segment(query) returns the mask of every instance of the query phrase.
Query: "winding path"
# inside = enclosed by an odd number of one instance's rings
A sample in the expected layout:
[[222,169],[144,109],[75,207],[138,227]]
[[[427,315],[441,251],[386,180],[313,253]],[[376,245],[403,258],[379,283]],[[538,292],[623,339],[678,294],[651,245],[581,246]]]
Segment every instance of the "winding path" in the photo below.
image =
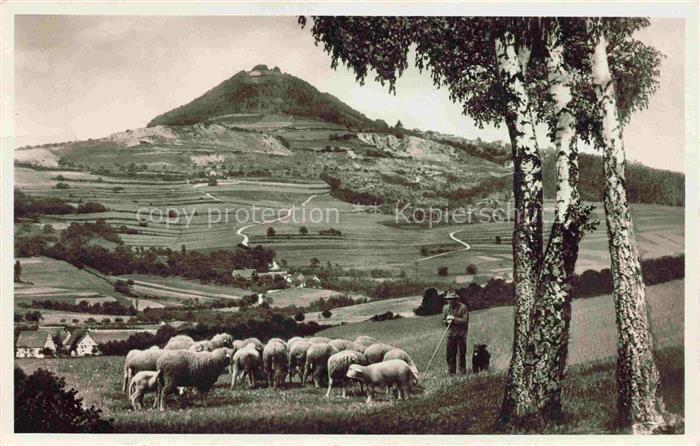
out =
[[466,229],[460,229],[450,233],[449,236],[451,239],[460,244],[463,245],[463,249],[453,250],[449,251],[418,259],[413,262],[419,262],[439,257],[444,255],[453,253],[458,252],[462,252],[471,249],[470,245],[462,240],[454,236],[458,233]]
[[[264,224],[268,224],[287,219],[292,215],[294,208],[289,208],[286,215],[277,218],[272,220],[268,220],[247,225],[240,228],[235,233],[243,238],[241,244],[248,247],[249,237],[242,232],[252,227]],[[312,199],[320,195],[326,195],[324,194],[313,194],[306,199],[301,205],[301,207],[305,207]]]

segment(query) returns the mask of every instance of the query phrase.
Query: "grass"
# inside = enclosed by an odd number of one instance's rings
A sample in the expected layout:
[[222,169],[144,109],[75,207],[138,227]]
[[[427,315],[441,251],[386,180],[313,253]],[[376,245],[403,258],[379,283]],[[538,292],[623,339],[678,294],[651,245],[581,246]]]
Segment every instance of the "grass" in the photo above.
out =
[[[493,424],[500,402],[512,341],[512,307],[503,307],[474,312],[471,317],[468,344],[486,342],[492,354],[492,371],[484,375],[449,378],[446,373],[441,351],[423,383],[425,391],[408,401],[394,402],[382,394],[381,401],[368,407],[361,396],[354,393],[348,401],[341,398],[324,399],[322,390],[294,385],[278,392],[264,387],[251,390],[240,387],[232,391],[228,387],[230,377],[224,374],[210,394],[208,407],[203,407],[196,397],[187,397],[180,401],[170,400],[171,410],[164,413],[153,411],[132,412],[120,390],[123,357],[66,358],[42,360],[16,360],[16,364],[29,372],[40,367],[47,368],[65,377],[68,385],[76,388],[87,404],[94,404],[115,420],[116,429],[121,432],[330,433],[491,433],[496,429]],[[614,352],[616,339],[612,301],[608,295],[574,302],[571,346],[563,399],[567,418],[564,424],[548,426],[544,433],[613,433],[618,431],[611,421],[615,412]],[[662,391],[669,410],[681,414],[683,410],[683,280],[648,288],[662,379]],[[353,338],[359,334],[365,334],[405,349],[414,359],[420,370],[424,369],[442,334],[440,315],[372,323],[352,324],[330,328],[318,334],[333,337]]]

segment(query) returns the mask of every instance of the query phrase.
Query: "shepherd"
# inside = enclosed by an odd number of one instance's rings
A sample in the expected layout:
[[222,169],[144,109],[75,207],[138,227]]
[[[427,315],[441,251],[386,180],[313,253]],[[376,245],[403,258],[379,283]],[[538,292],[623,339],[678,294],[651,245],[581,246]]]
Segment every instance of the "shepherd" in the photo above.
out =
[[466,339],[468,331],[469,319],[468,309],[466,305],[460,302],[455,291],[451,290],[445,296],[447,303],[443,309],[443,324],[448,326],[447,335],[446,356],[449,375],[455,375],[458,365],[459,369],[459,374],[466,375]]

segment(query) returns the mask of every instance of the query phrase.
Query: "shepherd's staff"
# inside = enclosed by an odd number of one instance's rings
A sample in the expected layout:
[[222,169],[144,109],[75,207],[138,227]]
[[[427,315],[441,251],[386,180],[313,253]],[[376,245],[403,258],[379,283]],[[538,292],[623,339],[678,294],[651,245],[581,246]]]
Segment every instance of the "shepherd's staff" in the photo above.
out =
[[439,349],[442,342],[449,329],[452,322],[453,321],[448,321],[448,325],[443,334],[429,362],[423,375],[426,376],[428,372],[432,362]]

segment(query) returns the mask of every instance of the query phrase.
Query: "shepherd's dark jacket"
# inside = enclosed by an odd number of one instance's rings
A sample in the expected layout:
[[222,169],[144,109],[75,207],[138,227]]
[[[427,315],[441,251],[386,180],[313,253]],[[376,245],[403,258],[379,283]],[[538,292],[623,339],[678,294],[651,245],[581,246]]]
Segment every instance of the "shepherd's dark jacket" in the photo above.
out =
[[467,334],[469,322],[469,315],[465,304],[459,303],[455,309],[452,309],[449,303],[443,307],[443,325],[448,325],[445,319],[449,314],[454,317],[453,321],[448,331],[448,336],[454,336],[465,337]]

